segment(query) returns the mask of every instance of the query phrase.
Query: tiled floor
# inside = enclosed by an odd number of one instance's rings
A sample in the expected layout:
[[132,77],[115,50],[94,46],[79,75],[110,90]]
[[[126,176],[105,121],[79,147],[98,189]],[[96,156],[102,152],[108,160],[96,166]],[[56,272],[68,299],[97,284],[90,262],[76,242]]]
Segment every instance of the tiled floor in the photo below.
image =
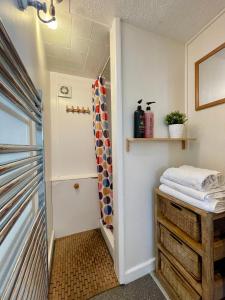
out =
[[56,240],[55,245],[49,295],[49,300],[85,300],[90,298],[109,289],[113,288],[119,285],[114,270],[112,260],[100,231],[101,230],[95,230],[87,231]]

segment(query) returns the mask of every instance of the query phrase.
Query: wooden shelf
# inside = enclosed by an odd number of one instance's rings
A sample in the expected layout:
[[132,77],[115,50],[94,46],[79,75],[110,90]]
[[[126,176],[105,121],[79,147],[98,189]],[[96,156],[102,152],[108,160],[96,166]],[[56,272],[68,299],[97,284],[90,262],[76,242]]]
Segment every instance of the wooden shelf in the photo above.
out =
[[166,138],[161,137],[157,138],[127,138],[126,141],[126,151],[129,152],[130,148],[130,144],[133,143],[138,143],[155,142],[181,142],[181,148],[184,150],[188,141],[193,141],[197,139],[193,138]]

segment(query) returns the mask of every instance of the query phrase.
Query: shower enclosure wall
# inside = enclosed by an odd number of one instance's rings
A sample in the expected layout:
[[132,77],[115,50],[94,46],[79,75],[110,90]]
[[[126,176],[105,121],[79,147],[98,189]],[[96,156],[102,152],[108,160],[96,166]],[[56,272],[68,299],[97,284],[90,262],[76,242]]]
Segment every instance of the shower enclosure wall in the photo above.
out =
[[[78,77],[57,73],[51,73],[51,98],[52,130],[51,134],[52,140],[52,180],[53,220],[56,238],[99,227],[99,212],[96,167],[94,149],[94,142],[92,128],[92,114],[74,113],[66,112],[67,107],[78,106],[91,109],[91,87],[93,80],[85,78]],[[61,86],[70,87],[72,90],[72,98],[59,97],[59,90]],[[78,184],[79,188],[75,189],[73,184]]]

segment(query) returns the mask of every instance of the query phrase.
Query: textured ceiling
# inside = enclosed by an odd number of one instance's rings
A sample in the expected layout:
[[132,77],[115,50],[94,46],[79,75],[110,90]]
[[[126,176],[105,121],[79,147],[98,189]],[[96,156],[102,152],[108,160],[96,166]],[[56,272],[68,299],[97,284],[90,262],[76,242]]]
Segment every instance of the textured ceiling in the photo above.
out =
[[123,20],[138,27],[172,38],[182,42],[186,42],[223,9],[225,8],[225,0],[69,0],[63,0],[61,4],[56,4],[56,12],[58,23],[58,29],[54,31],[50,29],[43,23],[42,26],[49,70],[54,71],[92,78],[96,77],[101,72],[103,67],[109,56],[109,29],[112,23],[113,17],[119,17]]
[[107,25],[111,25],[113,17],[117,16],[129,23],[148,30],[185,42],[193,36],[225,7],[225,0],[71,0],[70,7],[71,13],[76,13]]
[[96,78],[101,72],[109,56],[109,27],[99,24],[75,14],[73,15],[69,13],[69,1],[64,0],[61,4],[56,4],[56,12],[58,27],[55,31],[51,29],[45,24],[41,24],[44,42],[47,58],[48,69],[52,71],[90,78]]

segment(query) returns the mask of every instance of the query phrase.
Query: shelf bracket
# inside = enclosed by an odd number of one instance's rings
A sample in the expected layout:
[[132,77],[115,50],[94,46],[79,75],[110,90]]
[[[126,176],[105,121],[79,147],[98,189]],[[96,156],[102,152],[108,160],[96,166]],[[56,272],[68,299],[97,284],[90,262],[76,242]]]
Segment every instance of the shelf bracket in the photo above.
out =
[[126,151],[129,152],[130,148],[130,143],[128,139],[126,139]]
[[166,138],[160,137],[158,138],[127,138],[126,141],[126,151],[129,152],[130,150],[130,144],[133,143],[153,142],[179,142],[181,145],[181,149],[184,150],[188,147],[187,146],[188,141],[193,141],[197,139],[193,138],[170,138],[164,137]]
[[186,140],[182,140],[181,142],[182,146],[182,150],[185,150],[186,148]]

